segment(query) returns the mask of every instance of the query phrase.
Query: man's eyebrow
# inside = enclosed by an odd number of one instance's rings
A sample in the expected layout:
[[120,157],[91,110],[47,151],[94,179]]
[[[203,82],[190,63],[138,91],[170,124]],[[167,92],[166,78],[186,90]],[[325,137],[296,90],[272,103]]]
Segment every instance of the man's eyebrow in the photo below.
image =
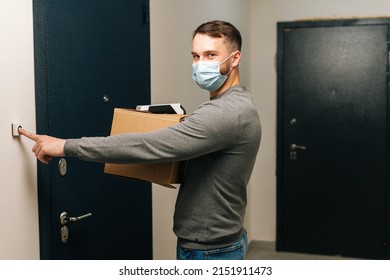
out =
[[[216,50],[207,50],[209,51],[204,51],[203,54],[206,55],[211,53],[212,54],[216,54],[220,53]],[[198,53],[193,51],[191,51],[191,54],[194,55],[198,55]]]

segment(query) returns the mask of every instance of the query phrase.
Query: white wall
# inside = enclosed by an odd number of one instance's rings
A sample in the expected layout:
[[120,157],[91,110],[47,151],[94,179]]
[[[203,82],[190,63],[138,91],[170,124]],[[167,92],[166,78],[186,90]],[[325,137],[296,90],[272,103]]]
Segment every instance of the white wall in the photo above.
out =
[[[243,59],[240,68],[242,80],[254,97],[261,115],[263,127],[263,137],[259,155],[249,188],[249,204],[246,223],[250,238],[261,240],[275,240],[276,210],[276,182],[275,178],[276,154],[276,75],[274,67],[274,56],[276,52],[276,22],[317,17],[390,16],[390,1],[386,0],[294,0],[151,0],[151,51],[152,99],[153,103],[166,102],[181,102],[189,112],[207,98],[207,93],[198,89],[191,79],[191,33],[202,22],[213,19],[222,19],[230,21],[240,29],[244,38]],[[36,161],[30,151],[32,144],[25,139],[12,139],[10,126],[12,122],[21,122],[25,128],[35,130],[35,111],[34,90],[32,0],[0,0],[0,91],[2,99],[0,106],[0,153],[3,157],[0,161],[0,209],[1,213],[0,250],[0,259],[39,259],[39,245],[36,182]],[[172,232],[172,217],[176,191],[153,185],[154,258],[159,259],[175,259],[175,239]]]
[[26,128],[35,129],[35,106],[34,95],[33,48],[32,0],[0,0],[0,92],[1,96],[0,109],[0,152],[1,156],[0,165],[0,222],[1,226],[0,235],[0,259],[39,259],[38,226],[36,180],[36,162],[30,152],[31,147],[23,140],[13,138],[11,134],[11,122],[21,122]]

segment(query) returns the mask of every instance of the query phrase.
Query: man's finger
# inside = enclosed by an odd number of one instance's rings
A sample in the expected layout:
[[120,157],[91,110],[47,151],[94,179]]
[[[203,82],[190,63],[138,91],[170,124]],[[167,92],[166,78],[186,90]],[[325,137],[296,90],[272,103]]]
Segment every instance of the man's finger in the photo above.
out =
[[19,132],[22,136],[23,135],[28,138],[34,141],[37,141],[38,139],[38,135],[32,133],[27,131],[21,127],[19,128]]

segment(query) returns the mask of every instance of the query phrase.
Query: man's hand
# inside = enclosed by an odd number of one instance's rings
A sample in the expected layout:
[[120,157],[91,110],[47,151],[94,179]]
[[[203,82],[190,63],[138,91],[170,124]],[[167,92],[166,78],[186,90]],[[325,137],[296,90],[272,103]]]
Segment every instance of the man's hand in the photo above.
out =
[[46,164],[55,156],[64,156],[64,146],[66,140],[45,135],[39,135],[31,133],[27,131],[22,128],[19,128],[19,133],[24,136],[36,142],[32,149],[32,151],[38,159],[42,162]]

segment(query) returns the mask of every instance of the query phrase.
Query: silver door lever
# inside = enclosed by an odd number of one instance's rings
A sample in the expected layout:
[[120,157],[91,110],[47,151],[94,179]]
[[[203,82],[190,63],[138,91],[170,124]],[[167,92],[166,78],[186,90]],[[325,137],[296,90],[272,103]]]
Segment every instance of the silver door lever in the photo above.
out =
[[290,145],[290,149],[293,151],[295,151],[299,149],[300,150],[306,150],[306,147],[304,146],[297,145],[293,143],[293,144]]
[[91,216],[92,216],[92,213],[88,213],[80,216],[78,217],[68,217],[68,213],[66,212],[62,212],[60,215],[60,223],[63,225],[67,224],[68,221],[72,222],[76,222],[82,220]]

